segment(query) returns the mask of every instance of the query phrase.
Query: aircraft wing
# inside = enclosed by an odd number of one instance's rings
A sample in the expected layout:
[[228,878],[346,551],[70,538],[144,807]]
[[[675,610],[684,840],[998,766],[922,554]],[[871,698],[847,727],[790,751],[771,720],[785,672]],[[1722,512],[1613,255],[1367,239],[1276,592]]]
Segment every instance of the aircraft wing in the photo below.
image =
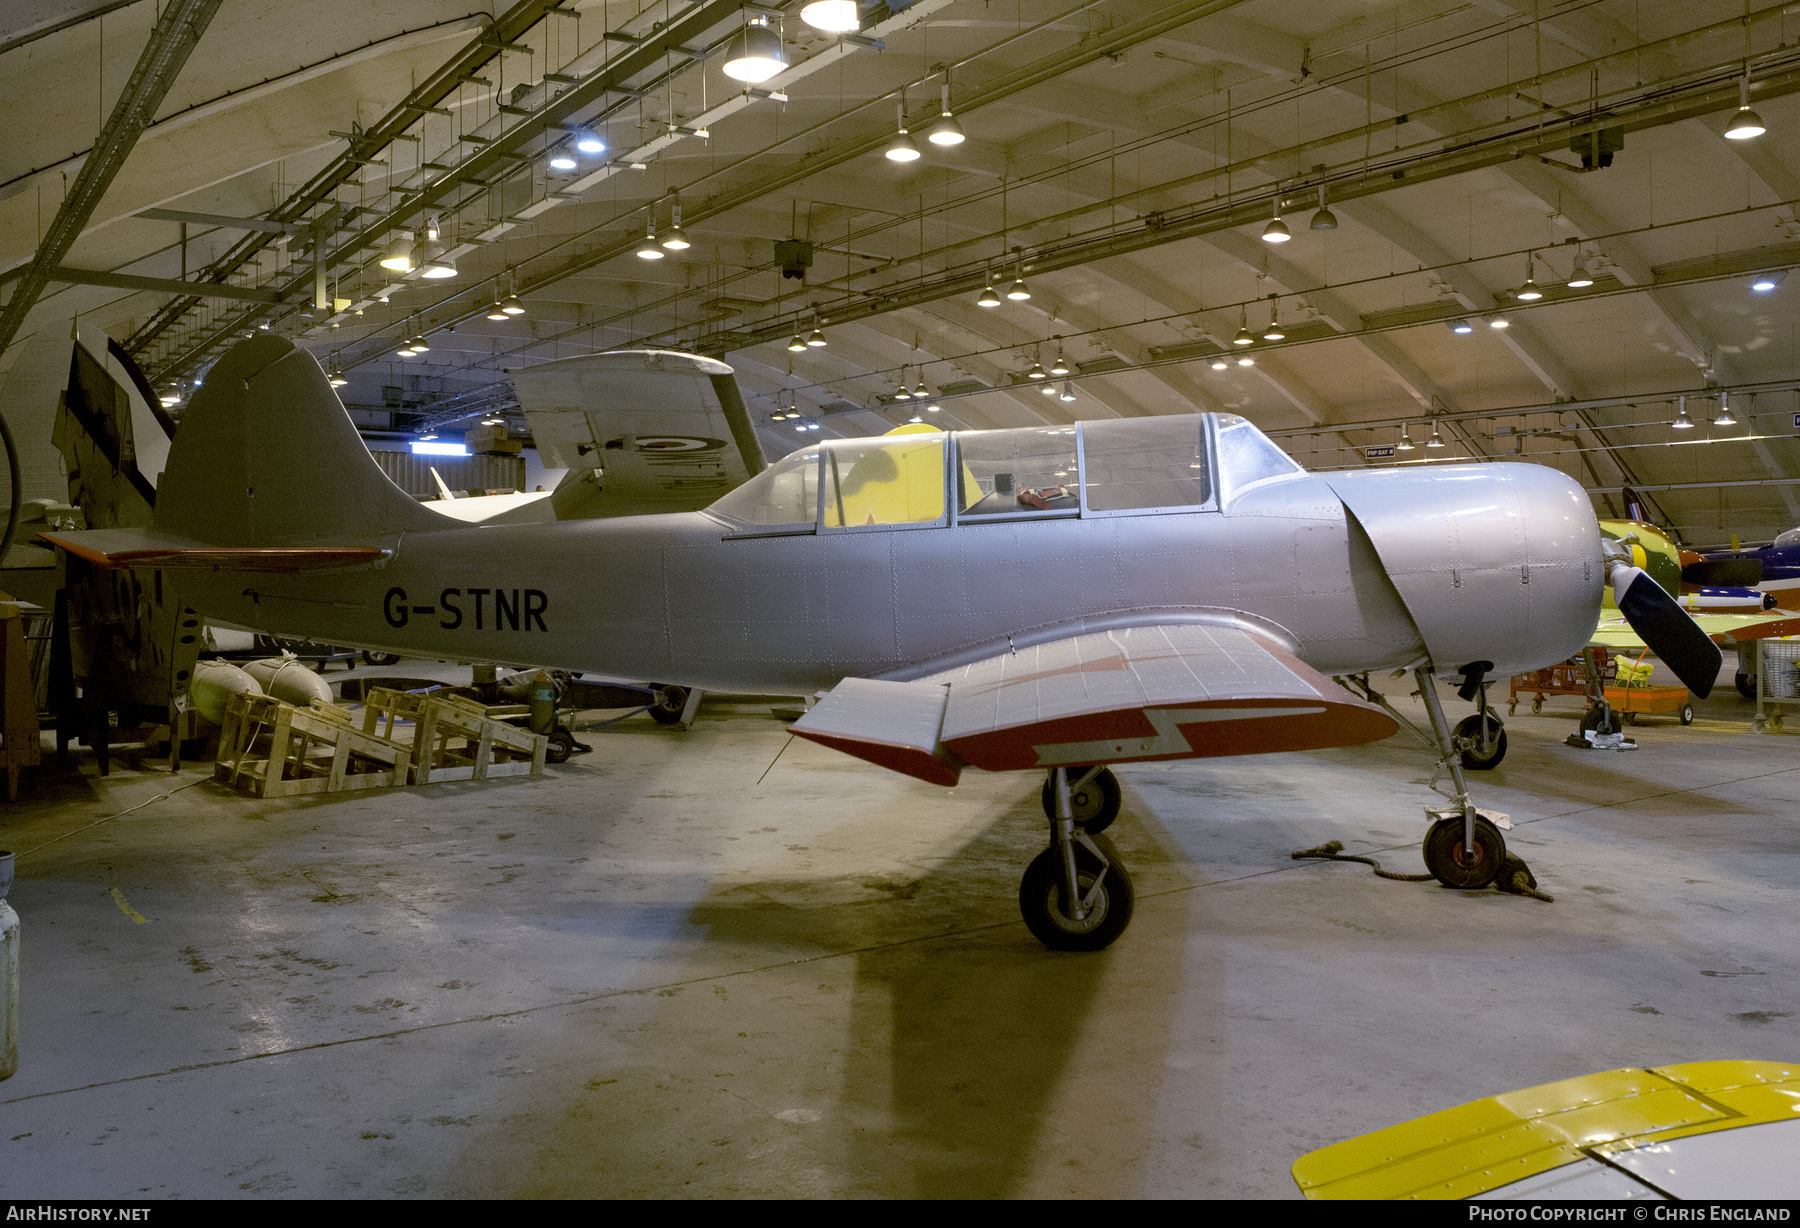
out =
[[[1721,644],[1800,634],[1800,611],[1778,611],[1762,613],[1692,613],[1693,620],[1708,637]],[[1614,650],[1646,648],[1645,643],[1622,617],[1602,617],[1589,643]]]
[[1306,750],[1362,743],[1387,737],[1399,727],[1388,714],[1344,690],[1269,640],[1234,625],[1167,624],[1078,635],[1001,654],[922,681],[896,682],[850,677],[831,690],[790,729],[794,734],[919,779],[952,786],[965,765],[996,771]]
[[690,511],[705,507],[764,468],[763,458],[730,366],[709,358],[671,351],[629,350],[579,356],[508,371],[544,464],[568,470],[550,498],[557,520]]

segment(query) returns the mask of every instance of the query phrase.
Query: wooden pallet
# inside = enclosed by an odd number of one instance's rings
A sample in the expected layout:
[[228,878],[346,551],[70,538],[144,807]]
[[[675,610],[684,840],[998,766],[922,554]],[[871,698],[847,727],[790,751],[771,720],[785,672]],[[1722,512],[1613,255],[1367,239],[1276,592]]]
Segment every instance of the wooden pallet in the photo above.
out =
[[214,779],[264,798],[395,786],[408,783],[412,752],[406,745],[356,729],[348,713],[324,704],[305,710],[267,696],[238,694],[228,700]]
[[378,687],[370,689],[364,703],[363,731],[373,736],[379,726],[385,738],[396,737],[396,722],[411,721],[411,782],[417,784],[543,774],[549,739],[494,718],[486,706],[458,696],[405,693]]

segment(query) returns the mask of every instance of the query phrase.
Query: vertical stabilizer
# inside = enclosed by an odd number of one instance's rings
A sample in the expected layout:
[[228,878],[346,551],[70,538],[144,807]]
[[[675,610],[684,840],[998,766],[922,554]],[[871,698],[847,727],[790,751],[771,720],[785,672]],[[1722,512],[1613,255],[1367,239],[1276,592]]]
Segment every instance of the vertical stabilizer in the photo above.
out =
[[261,336],[239,343],[209,370],[182,417],[157,496],[156,527],[184,537],[233,545],[358,544],[404,531],[434,531],[457,526],[414,501],[379,469],[315,358],[283,337]]

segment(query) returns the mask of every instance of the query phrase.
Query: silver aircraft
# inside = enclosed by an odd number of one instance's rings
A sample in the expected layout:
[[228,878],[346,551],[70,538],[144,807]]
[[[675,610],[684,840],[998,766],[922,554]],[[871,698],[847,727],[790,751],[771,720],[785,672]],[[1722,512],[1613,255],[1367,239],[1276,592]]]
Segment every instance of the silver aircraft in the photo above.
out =
[[1462,698],[1485,700],[1485,681],[1569,658],[1589,641],[1609,578],[1622,610],[1696,692],[1707,693],[1720,654],[1652,580],[1604,544],[1588,500],[1575,482],[1542,465],[1486,464],[1308,474],[1244,418],[1207,413],[951,434],[923,428],[803,446],[700,511],[532,524],[463,526],[417,504],[378,470],[315,359],[280,337],[243,341],[213,367],[185,413],[158,490],[153,529],[47,533],[79,565],[171,574],[183,601],[210,618],[262,630],[421,656],[559,667],[612,678],[662,677],[712,691],[818,695],[792,732],[892,769],[948,786],[964,768],[1043,771],[1050,840],[1021,881],[1021,908],[1033,933],[1055,949],[1099,949],[1117,938],[1132,914],[1131,878],[1102,832],[1119,810],[1120,789],[1107,764],[1345,746],[1389,736],[1398,722],[1367,678],[1377,671],[1413,671],[1455,792],[1424,840],[1426,864],[1448,886],[1485,887],[1507,863],[1502,833],[1471,802],[1432,674],[1460,677]]

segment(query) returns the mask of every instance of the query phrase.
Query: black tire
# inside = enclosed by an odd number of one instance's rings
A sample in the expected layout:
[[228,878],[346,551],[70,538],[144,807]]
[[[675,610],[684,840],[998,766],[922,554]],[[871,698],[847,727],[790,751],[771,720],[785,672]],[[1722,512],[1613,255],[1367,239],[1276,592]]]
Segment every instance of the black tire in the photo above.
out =
[[1685,726],[1692,724],[1694,717],[1694,712],[1691,703],[1683,703],[1679,711],[1679,715],[1680,723]]
[[365,650],[359,653],[363,661],[370,666],[390,666],[398,663],[402,659],[400,654],[385,652],[373,652]]
[[1457,889],[1474,890],[1488,887],[1499,874],[1506,861],[1507,854],[1501,832],[1489,821],[1478,816],[1475,821],[1475,856],[1471,859],[1465,856],[1463,841],[1464,820],[1459,817],[1436,821],[1427,833],[1422,850],[1427,869],[1444,886]]
[[[1117,779],[1111,771],[1103,768],[1090,781],[1073,791],[1071,799],[1074,822],[1090,835],[1105,831],[1118,816],[1121,806],[1122,794]],[[1046,779],[1041,795],[1042,808],[1047,817],[1053,821],[1057,818],[1054,792],[1050,780]],[[1072,776],[1076,776],[1080,769],[1068,769]]]
[[[1135,899],[1131,878],[1110,845],[1104,845],[1110,860],[1093,907],[1081,923],[1072,921],[1065,910],[1062,866],[1059,852],[1053,845],[1034,858],[1022,877],[1019,893],[1021,913],[1030,932],[1049,949],[1061,951],[1094,951],[1106,948],[1120,936],[1131,921]],[[1085,894],[1091,890],[1102,866],[1086,847],[1076,846],[1077,886]]]
[[657,699],[649,709],[649,714],[656,722],[666,725],[672,725],[679,722],[687,701],[689,691],[685,688],[677,686],[661,686],[653,688],[657,691]]
[[[1604,710],[1596,705],[1591,705],[1583,714],[1580,725],[1582,732],[1592,731],[1598,734],[1603,734],[1620,732],[1622,727],[1618,713],[1608,708]],[[1603,717],[1603,712],[1610,714],[1610,721]]]
[[1757,682],[1756,675],[1740,671],[1735,674],[1734,681],[1737,689],[1741,696],[1747,699],[1755,699],[1757,694]]
[[[1492,755],[1484,758],[1474,748],[1462,750],[1461,763],[1467,770],[1489,770],[1495,767],[1504,759],[1507,749],[1507,736],[1502,725],[1498,730]],[[1454,737],[1474,741],[1481,734],[1480,723],[1482,718],[1480,714],[1472,714],[1455,726]],[[1498,717],[1490,713],[1487,718],[1496,726],[1501,726]]]
[[548,763],[560,764],[566,762],[571,756],[575,748],[575,742],[570,730],[562,726],[556,726],[548,736],[548,743],[546,751],[546,759]]

